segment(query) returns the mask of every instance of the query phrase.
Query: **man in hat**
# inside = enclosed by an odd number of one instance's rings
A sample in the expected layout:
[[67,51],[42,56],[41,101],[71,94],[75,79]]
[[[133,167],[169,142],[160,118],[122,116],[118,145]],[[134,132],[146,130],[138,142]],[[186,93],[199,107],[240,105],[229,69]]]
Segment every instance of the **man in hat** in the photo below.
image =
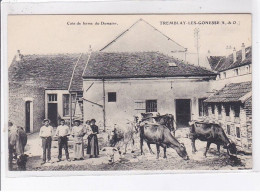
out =
[[44,126],[41,127],[39,135],[40,136],[42,140],[43,156],[43,162],[41,163],[42,165],[46,163],[46,152],[47,150],[47,157],[48,161],[47,162],[51,162],[51,148],[52,138],[53,128],[54,127],[50,126],[50,120],[48,119],[44,119],[43,124],[44,122]]
[[65,150],[65,153],[67,161],[70,161],[69,157],[68,146],[68,137],[66,137],[70,135],[69,127],[66,125],[65,124],[65,120],[63,119],[61,119],[60,124],[57,128],[55,135],[56,136],[58,137],[58,147],[59,153],[58,158],[58,162],[60,162],[62,157],[62,150],[63,146]]
[[82,124],[81,126],[81,121],[77,119],[74,120],[74,125],[72,129],[71,134],[73,138],[74,142],[74,157],[73,161],[76,160],[83,160],[84,158],[84,144],[83,137],[86,133],[86,130],[84,126]]

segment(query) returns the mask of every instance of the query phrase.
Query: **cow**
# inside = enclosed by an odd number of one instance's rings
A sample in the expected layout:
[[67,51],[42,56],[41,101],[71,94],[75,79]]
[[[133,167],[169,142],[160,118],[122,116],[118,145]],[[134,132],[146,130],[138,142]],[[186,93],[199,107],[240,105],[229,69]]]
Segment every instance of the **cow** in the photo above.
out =
[[134,145],[134,134],[138,133],[137,132],[136,126],[134,122],[129,122],[124,125],[120,125],[116,124],[114,126],[114,130],[112,131],[112,135],[109,136],[109,142],[111,147],[115,147],[116,145],[120,146],[120,144],[123,144],[125,150],[123,154],[126,154],[127,150],[127,147],[129,144],[132,145],[132,154],[134,151],[133,149]]
[[141,119],[140,116],[136,116],[136,122],[141,122],[148,121],[146,122],[157,123],[166,126],[171,132],[175,133],[174,126],[174,116],[171,114],[160,115],[160,113],[152,113],[148,112],[150,113],[141,113]]
[[172,135],[170,131],[166,126],[152,123],[141,123],[140,126],[140,142],[141,156],[143,153],[143,143],[144,139],[147,143],[150,151],[151,152],[150,144],[156,144],[157,152],[157,159],[159,159],[160,147],[160,146],[163,147],[164,151],[164,158],[167,158],[166,153],[166,148],[170,147],[176,150],[177,154],[185,160],[188,160],[189,158],[186,151],[184,144],[178,142],[176,138]]
[[18,155],[18,157],[23,155],[24,154],[24,150],[27,143],[27,135],[25,131],[24,131],[22,127],[14,127],[11,123],[10,129],[8,132],[8,140],[9,158],[9,169],[12,170],[13,166],[12,167],[12,162],[14,158],[14,156]]
[[163,115],[159,115],[155,117],[154,118],[157,123],[165,126],[169,129],[170,129],[170,130],[173,134],[175,136],[174,122],[174,116],[171,114],[167,114]]
[[195,140],[198,139],[202,141],[206,141],[207,143],[206,149],[204,153],[205,158],[207,154],[207,152],[212,142],[213,143],[217,145],[218,154],[219,153],[220,155],[220,147],[222,144],[226,150],[227,148],[227,152],[229,156],[229,150],[231,154],[236,154],[237,150],[235,144],[229,140],[224,131],[221,127],[220,125],[213,123],[207,123],[196,121],[191,121],[190,123],[189,121],[190,129],[190,136],[192,148],[192,152],[194,153],[197,151],[195,145]]
[[117,148],[113,147],[103,147],[101,150],[102,154],[103,152],[104,154],[108,159],[109,163],[113,163],[119,161],[121,157],[121,150],[120,152]]

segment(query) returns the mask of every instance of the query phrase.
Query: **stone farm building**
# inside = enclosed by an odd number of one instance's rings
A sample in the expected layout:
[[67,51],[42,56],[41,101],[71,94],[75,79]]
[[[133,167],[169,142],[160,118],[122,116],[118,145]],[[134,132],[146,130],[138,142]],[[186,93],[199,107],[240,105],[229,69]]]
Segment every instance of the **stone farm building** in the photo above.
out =
[[212,87],[217,91],[207,99],[205,101],[208,108],[208,115],[211,119],[216,120],[220,123],[228,136],[230,138],[239,146],[240,150],[248,152],[252,152],[252,81],[251,73],[252,59],[252,47],[246,47],[242,43],[241,50],[237,51],[234,48],[233,53],[226,56],[213,56],[209,57],[209,62],[213,70],[218,72],[218,75],[216,81],[212,82]]
[[[9,68],[9,113],[11,121],[25,128],[27,132],[34,132],[39,131],[43,119],[48,117],[51,121],[51,125],[56,126],[61,118],[66,119],[69,125],[74,118],[79,118],[84,121],[95,118],[100,127],[109,128],[114,123],[122,122],[124,120],[132,120],[135,114],[145,112],[156,112],[173,114],[176,120],[177,127],[186,127],[191,119],[196,119],[207,116],[220,122],[230,137],[236,137],[239,126],[240,136],[233,139],[246,151],[251,150],[251,98],[250,94],[251,90],[251,46],[229,56],[209,56],[208,59],[211,69],[195,66],[185,62],[186,49],[143,20],[139,20],[128,29],[111,41],[99,51],[77,54],[35,55],[22,55],[19,51]],[[226,112],[225,100],[231,99],[227,96],[233,96],[230,102],[230,116],[225,116]],[[234,111],[238,109],[238,103],[240,110],[239,119]],[[217,112],[220,105],[222,117]],[[212,113],[211,107],[217,110]],[[247,83],[238,83],[242,80]],[[241,76],[239,78],[233,75]],[[236,60],[231,57],[235,56]]]
[[58,120],[62,118],[70,121],[70,114],[74,117],[82,117],[83,109],[82,100],[81,98],[83,94],[83,87],[82,74],[88,59],[88,54],[35,55],[23,55],[19,52],[15,57],[9,69],[9,119],[14,122],[14,124],[21,126],[28,132],[32,132],[39,131],[44,118],[49,118],[51,121],[53,126],[57,126]]

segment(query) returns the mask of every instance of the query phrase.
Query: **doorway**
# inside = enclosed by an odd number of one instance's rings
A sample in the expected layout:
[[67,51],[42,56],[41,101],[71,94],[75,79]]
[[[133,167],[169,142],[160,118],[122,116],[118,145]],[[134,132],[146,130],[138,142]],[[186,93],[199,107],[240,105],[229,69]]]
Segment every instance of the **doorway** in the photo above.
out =
[[57,113],[57,103],[48,103],[48,118],[50,121],[51,126],[56,127],[57,127],[57,122],[58,118]]
[[189,99],[176,99],[176,118],[177,128],[187,127],[189,126],[189,122],[191,118],[191,100]]
[[25,104],[25,120],[26,118],[25,125],[25,129],[26,133],[30,133],[31,131],[32,126],[33,128],[32,123],[32,118],[31,113],[32,115],[32,109],[31,111],[32,107],[32,102],[30,101],[26,101]]

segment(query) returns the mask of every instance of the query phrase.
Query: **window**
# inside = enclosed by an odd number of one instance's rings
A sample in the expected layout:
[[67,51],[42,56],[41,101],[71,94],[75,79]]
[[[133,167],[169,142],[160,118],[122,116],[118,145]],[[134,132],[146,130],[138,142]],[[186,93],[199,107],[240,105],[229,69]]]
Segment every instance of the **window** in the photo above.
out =
[[226,72],[223,72],[223,78],[226,78]]
[[201,98],[203,99],[198,99],[199,111],[199,116],[203,116],[207,114],[206,113],[207,109],[206,111],[207,107],[205,105],[204,100],[207,98]]
[[238,77],[239,73],[238,69],[234,69],[234,73],[236,77],[237,75]]
[[225,110],[226,116],[230,116],[230,105],[225,105]]
[[211,104],[211,108],[212,114],[215,114],[215,105],[213,104]]
[[221,115],[222,108],[220,103],[219,105],[218,103],[217,107],[218,111],[218,115]]
[[157,112],[157,100],[146,100],[146,112]]
[[70,97],[69,94],[63,94],[63,116],[69,116],[70,114],[70,103],[69,105],[70,99],[69,101]]
[[116,102],[116,92],[108,92],[108,102]]
[[230,125],[227,125],[227,134],[230,135],[231,134],[230,129]]
[[237,138],[240,138],[240,128],[238,127],[236,127],[236,132]]
[[[63,102],[62,100],[63,106],[63,115],[64,117],[69,116],[70,116],[70,94],[63,94]],[[72,116],[74,116],[75,109],[76,105],[76,94],[71,94],[71,100],[72,112]]]
[[234,107],[234,109],[235,117],[239,117],[240,115],[240,105],[239,104],[235,104]]
[[51,102],[57,102],[57,94],[48,94],[48,101]]

